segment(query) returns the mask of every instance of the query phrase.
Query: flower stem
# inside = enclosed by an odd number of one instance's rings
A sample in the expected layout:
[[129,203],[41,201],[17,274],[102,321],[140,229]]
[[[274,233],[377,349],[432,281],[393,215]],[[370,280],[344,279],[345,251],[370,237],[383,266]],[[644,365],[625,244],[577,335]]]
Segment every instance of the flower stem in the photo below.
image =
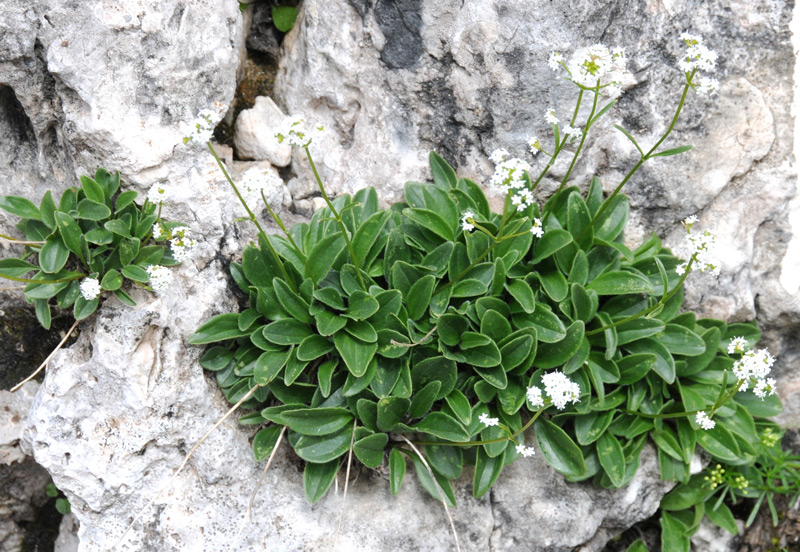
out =
[[307,272],[313,283],[314,287],[316,287],[316,280],[315,280],[306,256],[305,255],[296,243],[282,221],[279,214],[278,214],[272,210],[262,190],[261,195],[265,205],[271,217],[283,232],[298,256],[299,256],[305,267]]
[[361,273],[360,265],[354,251],[350,237],[341,217],[331,201],[325,189],[314,162],[308,145],[302,146],[305,151],[322,196],[333,215],[342,232],[344,238],[352,261],[355,267],[359,282],[363,290],[366,291],[367,287]]

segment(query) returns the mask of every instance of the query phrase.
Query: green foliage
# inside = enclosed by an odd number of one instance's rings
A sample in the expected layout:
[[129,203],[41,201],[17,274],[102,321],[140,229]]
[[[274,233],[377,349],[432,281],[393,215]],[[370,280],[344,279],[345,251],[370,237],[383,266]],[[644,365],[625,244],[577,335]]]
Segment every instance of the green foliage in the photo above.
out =
[[[438,498],[439,491],[419,458],[396,435],[415,433],[447,501],[455,502],[450,483],[466,465],[474,466],[473,494],[483,496],[508,464],[517,458],[524,431],[533,431],[541,454],[554,468],[574,481],[591,479],[598,486],[613,488],[627,484],[635,474],[646,438],[651,438],[658,448],[663,478],[689,482],[689,463],[698,446],[719,461],[750,464],[757,454],[748,443],[754,421],[750,404],[769,412],[770,406],[744,392],[723,405],[718,399],[728,390],[724,374],[733,365],[722,338],[730,338],[727,324],[680,313],[683,280],[674,271],[680,262],[654,237],[632,252],[623,244],[622,231],[628,216],[628,200],[618,193],[603,201],[601,185],[596,178],[585,198],[577,188],[566,188],[546,204],[543,216],[535,205],[517,213],[491,214],[481,188],[463,179],[438,155],[430,154],[434,184],[407,183],[404,203],[379,211],[374,189],[337,197],[332,205],[288,231],[295,245],[274,236],[246,247],[241,265],[232,263],[232,275],[250,299],[246,311],[220,314],[200,327],[189,343],[214,345],[202,356],[201,365],[213,372],[231,403],[256,385],[263,386],[244,406],[261,410],[262,418],[287,429],[294,452],[309,463],[305,477],[308,500],[320,499],[352,442],[355,456],[371,468],[388,461],[392,493],[400,491],[408,455],[423,486]],[[580,386],[580,401],[561,409],[537,410],[526,399],[526,390],[554,368],[562,371]],[[684,546],[683,518],[665,518],[670,545]],[[687,413],[713,409],[717,428],[704,432]],[[258,440],[257,458],[264,459],[276,436],[275,430]],[[464,211],[472,211],[480,231],[464,232],[459,222]],[[733,335],[756,335],[755,325],[738,325]],[[544,219],[541,239],[529,232],[538,217]],[[498,417],[501,426],[485,427],[480,417]]]
[[23,293],[27,301],[34,304],[39,322],[49,330],[53,302],[61,309],[73,308],[74,317],[79,320],[93,314],[99,303],[99,299],[85,300],[81,293],[81,283],[86,277],[99,281],[101,291],[110,291],[128,305],[136,304],[122,288],[126,279],[137,284],[146,284],[150,279],[145,267],[152,265],[168,266],[178,264],[164,246],[155,242],[152,232],[153,225],[159,221],[167,231],[180,224],[160,222],[158,206],[146,201],[140,206],[134,202],[138,192],[132,191],[120,192],[120,173],[111,174],[101,167],[93,178],[81,176],[81,187],[66,189],[57,204],[49,191],[45,193],[38,207],[24,197],[0,196],[0,208],[21,218],[16,228],[25,236],[25,251],[21,258],[0,259],[0,277],[26,283]]
[[285,7],[277,6],[273,6],[271,9],[272,18],[275,26],[280,32],[288,32],[294,26],[297,16],[297,8],[289,6]]

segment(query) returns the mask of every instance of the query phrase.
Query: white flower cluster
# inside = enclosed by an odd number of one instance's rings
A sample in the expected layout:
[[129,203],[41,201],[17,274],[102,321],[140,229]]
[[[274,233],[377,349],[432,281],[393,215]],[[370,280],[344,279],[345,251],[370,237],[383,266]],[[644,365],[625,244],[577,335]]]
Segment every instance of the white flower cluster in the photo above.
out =
[[555,113],[555,110],[551,108],[545,111],[544,117],[545,121],[549,124],[554,125],[558,124],[559,120]]
[[192,142],[195,145],[203,147],[210,141],[213,135],[214,127],[212,119],[218,116],[216,112],[209,109],[202,109],[191,124],[191,133],[184,139],[184,143]]
[[542,237],[544,233],[541,219],[535,217],[533,221],[533,225],[530,230],[530,231],[535,237],[540,238]]
[[153,239],[159,241],[171,238],[171,234],[168,229],[167,229],[158,222],[153,225],[152,233]]
[[147,196],[147,200],[151,203],[158,205],[160,203],[169,201],[172,196],[172,191],[167,183],[157,183],[152,186],[148,192]]
[[[709,272],[715,276],[719,276],[720,272],[720,262],[717,257],[716,250],[716,236],[708,230],[698,233],[692,233],[692,226],[698,221],[697,217],[693,215],[684,220],[682,223],[687,230],[687,242],[690,256],[694,258],[693,268],[697,268],[701,272]],[[675,270],[680,275],[684,275],[688,267],[688,262],[677,266]]]
[[734,375],[740,383],[739,391],[746,391],[752,382],[754,386],[753,392],[763,400],[766,396],[776,394],[776,381],[768,376],[776,359],[765,349],[746,350],[747,343],[743,337],[734,337],[728,347],[729,354],[739,353],[743,356],[734,363],[732,370]]
[[535,156],[541,151],[541,145],[539,139],[535,136],[531,136],[528,141],[529,148],[532,155]]
[[158,265],[149,265],[146,269],[150,279],[149,284],[154,291],[162,291],[168,287],[171,283],[173,278],[172,272],[166,267]]
[[581,138],[583,134],[581,128],[573,127],[569,125],[565,125],[561,130],[564,135],[569,137],[569,140],[572,141]]
[[505,195],[511,193],[511,202],[518,211],[524,210],[534,202],[533,192],[528,188],[523,174],[531,170],[530,164],[518,158],[507,158],[508,152],[502,148],[493,152],[490,158],[496,165],[495,170],[490,183]]
[[521,443],[516,446],[516,452],[525,458],[535,456],[535,449],[532,447],[528,447],[523,444],[525,443]]
[[479,415],[479,421],[487,427],[495,426],[499,426],[499,418],[490,418],[487,414],[483,413]]
[[323,124],[317,123],[309,127],[301,114],[295,116],[286,118],[283,128],[274,134],[279,143],[286,141],[292,146],[306,147],[311,144],[312,140],[316,137],[321,136],[326,130]]
[[265,191],[265,196],[269,194],[266,191],[277,186],[283,185],[282,180],[272,172],[255,167],[249,169],[240,176],[238,184],[239,190],[249,207],[256,205],[261,198],[261,192]]
[[85,300],[90,301],[96,298],[101,292],[101,288],[99,280],[95,278],[87,277],[81,281],[80,286],[80,292]]
[[622,91],[621,84],[626,68],[627,61],[624,50],[620,48],[610,49],[602,44],[596,44],[591,46],[580,48],[573,53],[569,60],[565,61],[563,54],[556,52],[551,53],[548,64],[552,70],[557,71],[561,68],[565,68],[572,80],[582,86],[592,88],[600,84],[604,93],[614,99],[619,97]]
[[188,226],[179,226],[172,229],[170,243],[174,258],[179,262],[183,262],[189,259],[192,251],[197,245],[196,241],[191,237],[192,231]]
[[[678,63],[680,69],[686,73],[690,73],[696,70],[700,70],[708,72],[712,72],[716,69],[717,53],[705,46],[701,36],[683,32],[681,38],[687,46],[687,50],[682,59]],[[705,76],[700,76],[694,84],[695,90],[701,95],[717,93],[719,87],[719,80]]]
[[474,223],[473,225],[475,215],[472,211],[468,210],[463,213],[461,221],[462,230],[466,232],[472,232],[475,228]]
[[[565,408],[568,402],[577,403],[580,399],[580,386],[576,383],[571,381],[566,375],[559,371],[555,371],[542,376],[542,382],[545,388],[544,392],[550,399],[552,403],[557,409],[562,410]],[[544,406],[544,400],[542,390],[536,386],[532,386],[527,389],[526,396],[532,407],[539,407]]]
[[700,425],[701,428],[705,430],[709,430],[714,428],[716,424],[707,414],[705,411],[698,411],[695,419],[696,423]]

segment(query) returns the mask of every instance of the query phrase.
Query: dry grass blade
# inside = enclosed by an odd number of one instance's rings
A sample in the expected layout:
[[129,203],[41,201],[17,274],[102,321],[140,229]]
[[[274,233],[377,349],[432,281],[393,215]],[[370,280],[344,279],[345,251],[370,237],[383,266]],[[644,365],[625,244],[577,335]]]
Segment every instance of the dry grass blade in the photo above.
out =
[[286,426],[283,426],[274,447],[270,455],[260,478],[248,504],[248,514],[247,518],[252,522],[252,508],[257,492],[261,485],[266,474],[272,463],[278,449],[282,441],[283,436],[286,430]]
[[339,536],[344,513],[344,508],[346,501],[349,479],[351,467],[353,451],[355,431],[357,423],[357,419],[354,419],[353,429],[351,433],[351,439],[348,457],[342,503],[334,541],[333,550],[335,550],[337,546]]
[[37,374],[43,369],[56,353],[62,347],[79,323],[77,319],[56,347],[33,373],[24,380],[12,388],[11,388],[10,392],[14,392],[20,388],[26,383],[36,377]]
[[405,436],[399,435],[413,450],[420,459],[427,470],[437,488],[451,527],[454,537],[457,552],[461,552],[459,541],[452,517],[450,513],[444,497],[445,497],[444,491],[442,489],[439,485],[429,465],[424,457],[412,442],[408,440]]
[[214,431],[234,412],[263,385],[259,384],[252,388],[211,427],[192,448],[176,471],[161,488],[156,496],[151,499],[140,511],[130,524],[126,528],[124,532],[113,548],[118,548],[124,541],[128,533],[155,501],[159,499],[172,483],[176,477],[180,474],[190,459],[198,448],[210,434]]

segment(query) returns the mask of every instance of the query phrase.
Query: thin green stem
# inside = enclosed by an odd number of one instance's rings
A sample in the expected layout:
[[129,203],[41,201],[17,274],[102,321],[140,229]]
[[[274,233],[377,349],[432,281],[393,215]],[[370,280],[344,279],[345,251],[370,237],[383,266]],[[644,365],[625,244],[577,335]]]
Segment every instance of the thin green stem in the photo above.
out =
[[51,280],[40,280],[24,278],[14,277],[6,275],[0,275],[0,277],[8,280],[20,282],[42,284],[53,284],[69,282],[80,279],[86,276],[86,275],[82,273],[72,277],[63,279]]
[[283,232],[298,256],[299,256],[305,267],[307,272],[313,283],[314,287],[316,287],[316,280],[315,280],[306,256],[305,255],[296,243],[282,221],[282,220],[278,214],[272,210],[262,190],[261,195],[265,205],[271,217]]
[[592,219],[590,223],[578,237],[578,241],[589,230],[602,215],[608,207],[613,199],[630,179],[647,160],[652,157],[656,150],[666,139],[670,135],[676,124],[685,102],[689,90],[691,86],[691,80],[697,70],[694,70],[688,78],[682,94],[677,109],[668,128],[664,134],[647,153],[643,155],[633,168],[630,170],[608,198],[605,200]]
[[359,282],[363,290],[366,291],[367,287],[363,278],[359,262],[356,256],[346,227],[339,213],[335,208],[328,195],[325,189],[310,152],[308,144],[303,147],[323,198],[334,217],[341,230],[347,246],[352,261],[355,267]]
[[272,245],[267,235],[258,221],[254,212],[250,209],[235,183],[230,176],[225,167],[211,143],[207,141],[207,146],[209,149],[229,184],[231,186],[240,202],[243,206],[248,214],[249,218],[255,225],[274,258],[282,273],[287,284],[295,291],[297,290],[295,283],[289,276],[277,252]]

